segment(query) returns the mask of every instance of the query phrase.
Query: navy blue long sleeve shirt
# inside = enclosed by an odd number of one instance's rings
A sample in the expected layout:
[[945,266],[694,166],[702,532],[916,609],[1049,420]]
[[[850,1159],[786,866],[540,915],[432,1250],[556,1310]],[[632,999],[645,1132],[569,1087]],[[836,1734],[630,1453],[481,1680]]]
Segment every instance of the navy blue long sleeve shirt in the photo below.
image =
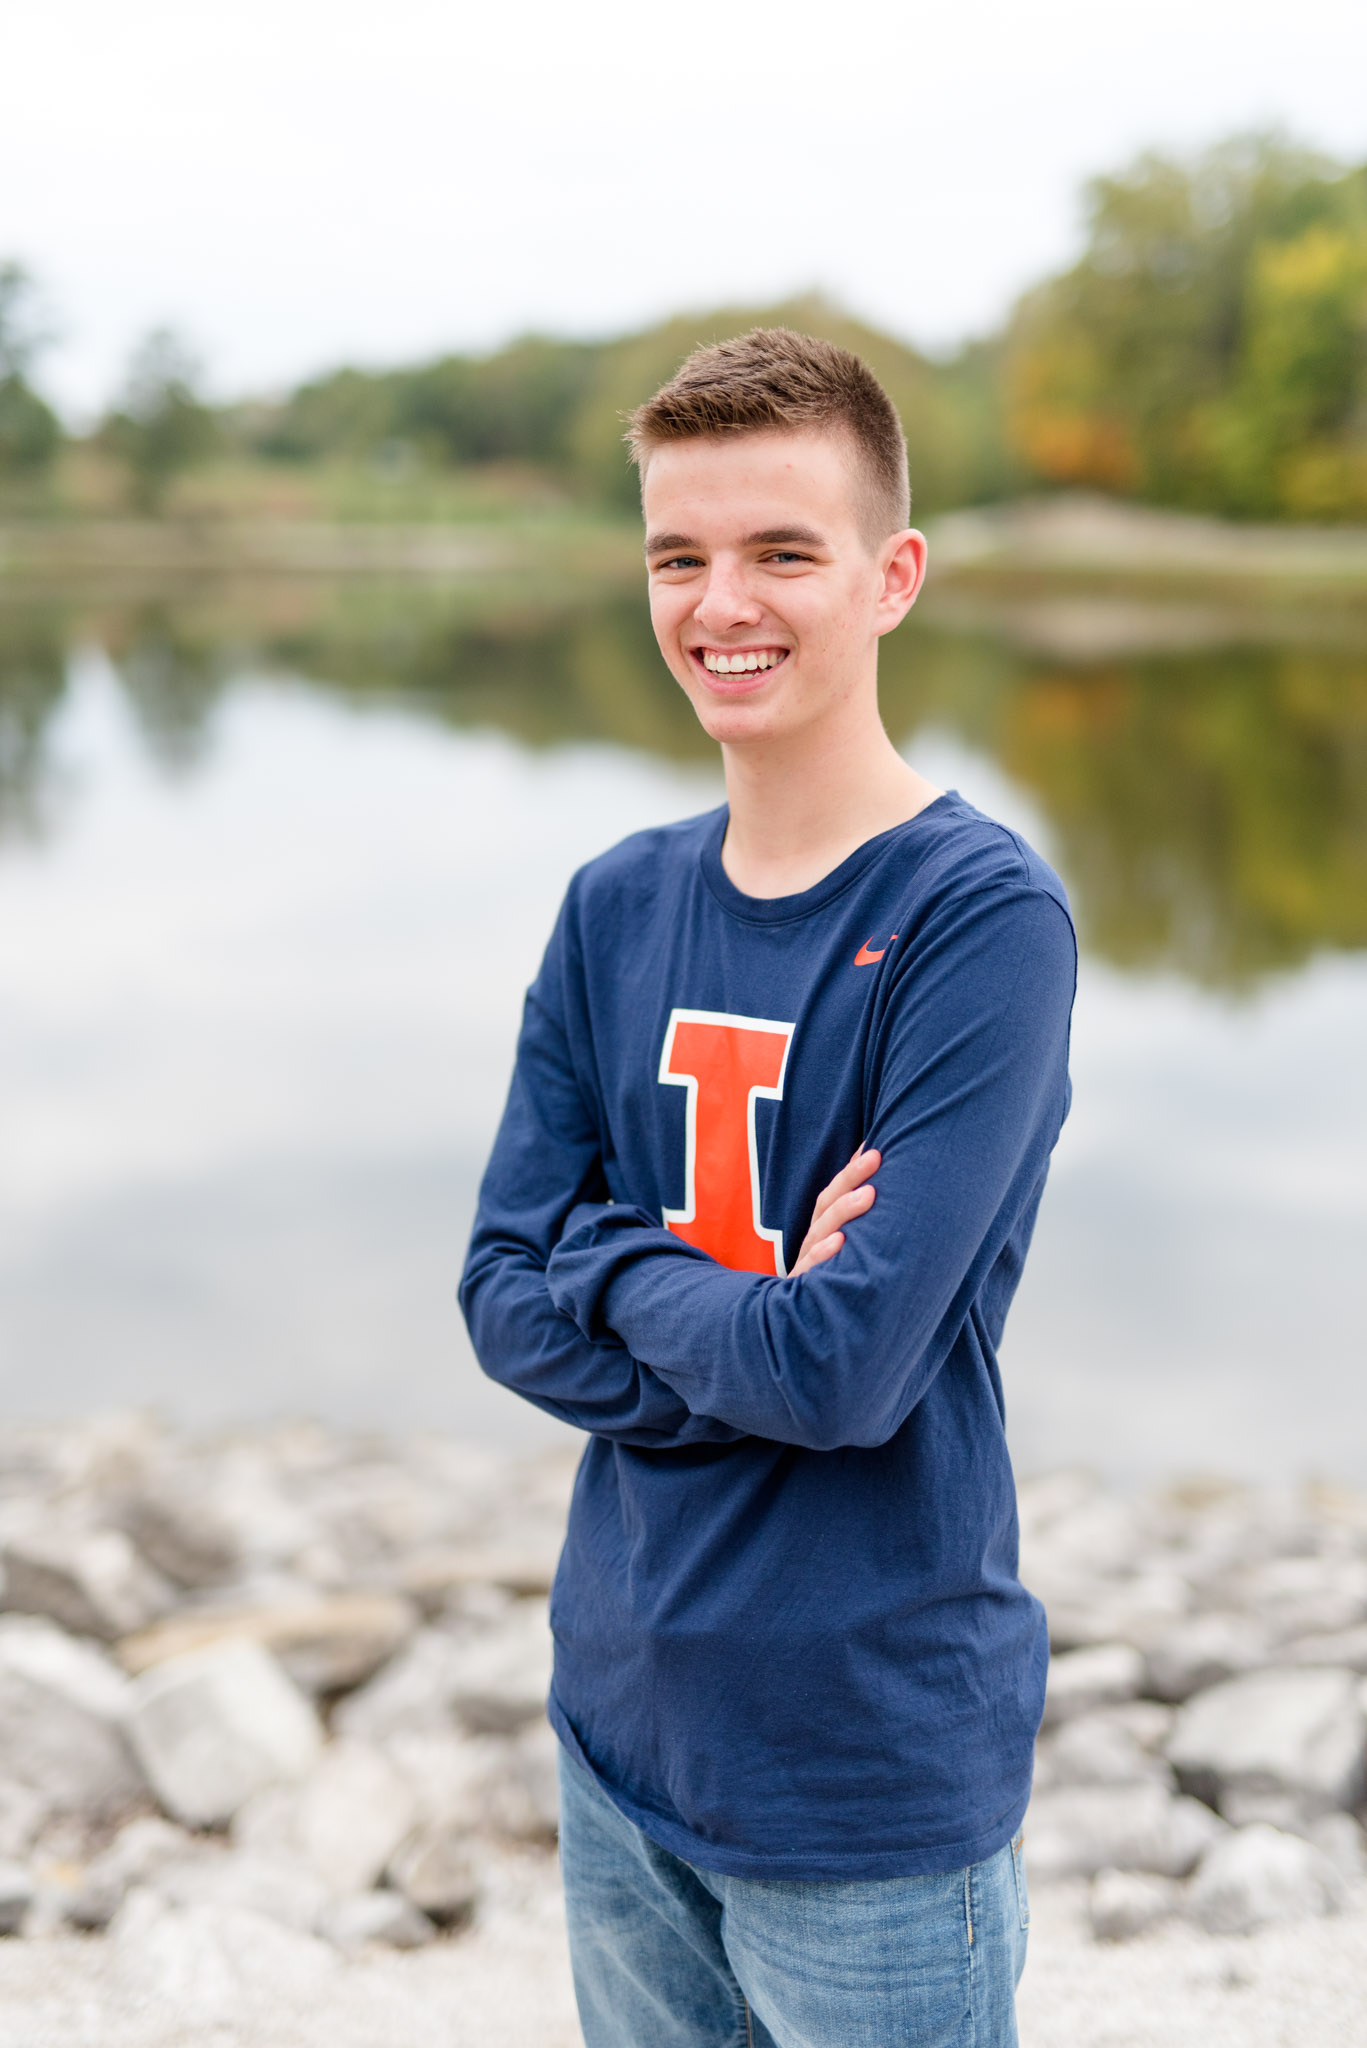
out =
[[[1062,884],[1023,841],[951,793],[858,850],[809,891],[759,900],[737,891],[720,862],[726,810],[628,839],[575,876],[527,1004],[508,1104],[482,1189],[460,1298],[483,1369],[538,1406],[589,1432],[551,1604],[556,1667],[549,1711],[560,1738],[631,1820],[689,1862],[742,1876],[865,1880],[963,1867],[1009,1841],[1025,1810],[1048,1656],[1042,1611],[1017,1580],[1017,1525],[996,1353],[1068,1101],[1067,1042],[1077,954]],[[818,1194],[862,1142],[882,1151],[873,1208],[852,1223],[834,1260],[790,1278]]]

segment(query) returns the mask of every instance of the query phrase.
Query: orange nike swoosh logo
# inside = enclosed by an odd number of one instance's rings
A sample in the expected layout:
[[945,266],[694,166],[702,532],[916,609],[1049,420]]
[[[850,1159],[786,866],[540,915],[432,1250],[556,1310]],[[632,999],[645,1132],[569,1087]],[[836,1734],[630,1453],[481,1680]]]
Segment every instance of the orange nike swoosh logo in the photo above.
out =
[[[871,950],[870,942],[866,941],[857,953],[853,964],[860,966],[874,964],[884,957],[887,946],[878,950]],[[892,933],[889,938],[888,946],[898,938],[898,933]]]

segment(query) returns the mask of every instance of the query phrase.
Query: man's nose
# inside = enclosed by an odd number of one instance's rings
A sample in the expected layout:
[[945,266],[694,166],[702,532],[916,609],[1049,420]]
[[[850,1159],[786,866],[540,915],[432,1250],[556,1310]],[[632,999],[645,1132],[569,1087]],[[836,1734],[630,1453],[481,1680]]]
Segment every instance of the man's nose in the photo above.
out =
[[739,627],[756,624],[762,615],[762,607],[739,568],[723,561],[714,561],[710,567],[706,586],[694,611],[699,625],[705,632],[721,634]]

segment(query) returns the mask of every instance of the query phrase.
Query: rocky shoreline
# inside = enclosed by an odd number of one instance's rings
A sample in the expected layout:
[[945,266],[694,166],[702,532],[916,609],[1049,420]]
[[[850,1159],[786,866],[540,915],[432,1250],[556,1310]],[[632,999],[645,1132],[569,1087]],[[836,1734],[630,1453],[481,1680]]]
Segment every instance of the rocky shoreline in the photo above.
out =
[[1367,1789],[1367,1497],[1327,1485],[1260,1491],[1200,1480],[1131,1499],[1107,1493],[1086,1475],[1065,1472],[1021,1487],[1022,1576],[1048,1608],[1053,1656],[1028,1827],[1032,1879],[1090,1877],[1092,1930],[1101,1938],[1123,1938],[1177,1914],[1214,1934],[1246,1933],[1279,1920],[1337,1912],[1367,1873],[1367,1843],[1357,1814]]
[[[185,2023],[252,2026],[223,2041],[349,2040],[373,1993],[409,2042],[442,2010],[445,2040],[575,2039],[555,1902],[555,1746],[542,1711],[550,1660],[545,1610],[575,1463],[574,1450],[520,1458],[429,1436],[399,1442],[292,1424],[188,1440],[139,1415],[8,1430],[0,1459],[0,1920],[0,2032],[18,2042],[88,2038],[53,1986],[79,1986],[83,2011],[104,2013],[89,2038],[155,2044]],[[1367,1497],[1329,1486],[1267,1490],[1191,1481],[1130,1498],[1070,1471],[1022,1485],[1022,1575],[1048,1606],[1054,1655],[1026,1840],[1030,1879],[1047,1920],[1063,1900],[1095,1957],[1168,1941],[1208,1947],[1336,1915],[1361,1918],[1367,1877]],[[343,2015],[308,2033],[331,2000]],[[269,2017],[243,2018],[271,1989]],[[519,1997],[540,2017],[507,2020]]]

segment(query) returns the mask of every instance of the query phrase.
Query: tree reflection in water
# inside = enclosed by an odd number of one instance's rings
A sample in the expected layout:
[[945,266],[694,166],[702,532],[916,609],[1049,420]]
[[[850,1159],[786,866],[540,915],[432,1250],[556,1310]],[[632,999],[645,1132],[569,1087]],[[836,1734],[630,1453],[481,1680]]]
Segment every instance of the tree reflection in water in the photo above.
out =
[[[1302,634],[1278,619],[1259,640],[1246,622],[1199,645],[1069,658],[1028,646],[1008,619],[938,617],[933,602],[885,645],[883,699],[889,729],[914,752],[916,732],[931,725],[992,759],[1046,817],[1089,951],[1128,971],[1172,970],[1202,985],[1238,992],[1327,950],[1367,947],[1367,621],[1326,636],[1316,620]],[[63,593],[0,605],[0,838],[52,830],[46,799],[53,771],[49,733],[63,695],[67,651],[93,639],[109,651],[150,752],[169,771],[188,772],[211,746],[214,705],[246,676],[288,676],[354,704],[390,702],[455,727],[497,729],[536,749],[593,741],[701,761],[711,750],[655,651],[640,591],[600,582],[534,605],[521,578],[481,585],[356,578],[346,584],[218,581],[126,599]]]

